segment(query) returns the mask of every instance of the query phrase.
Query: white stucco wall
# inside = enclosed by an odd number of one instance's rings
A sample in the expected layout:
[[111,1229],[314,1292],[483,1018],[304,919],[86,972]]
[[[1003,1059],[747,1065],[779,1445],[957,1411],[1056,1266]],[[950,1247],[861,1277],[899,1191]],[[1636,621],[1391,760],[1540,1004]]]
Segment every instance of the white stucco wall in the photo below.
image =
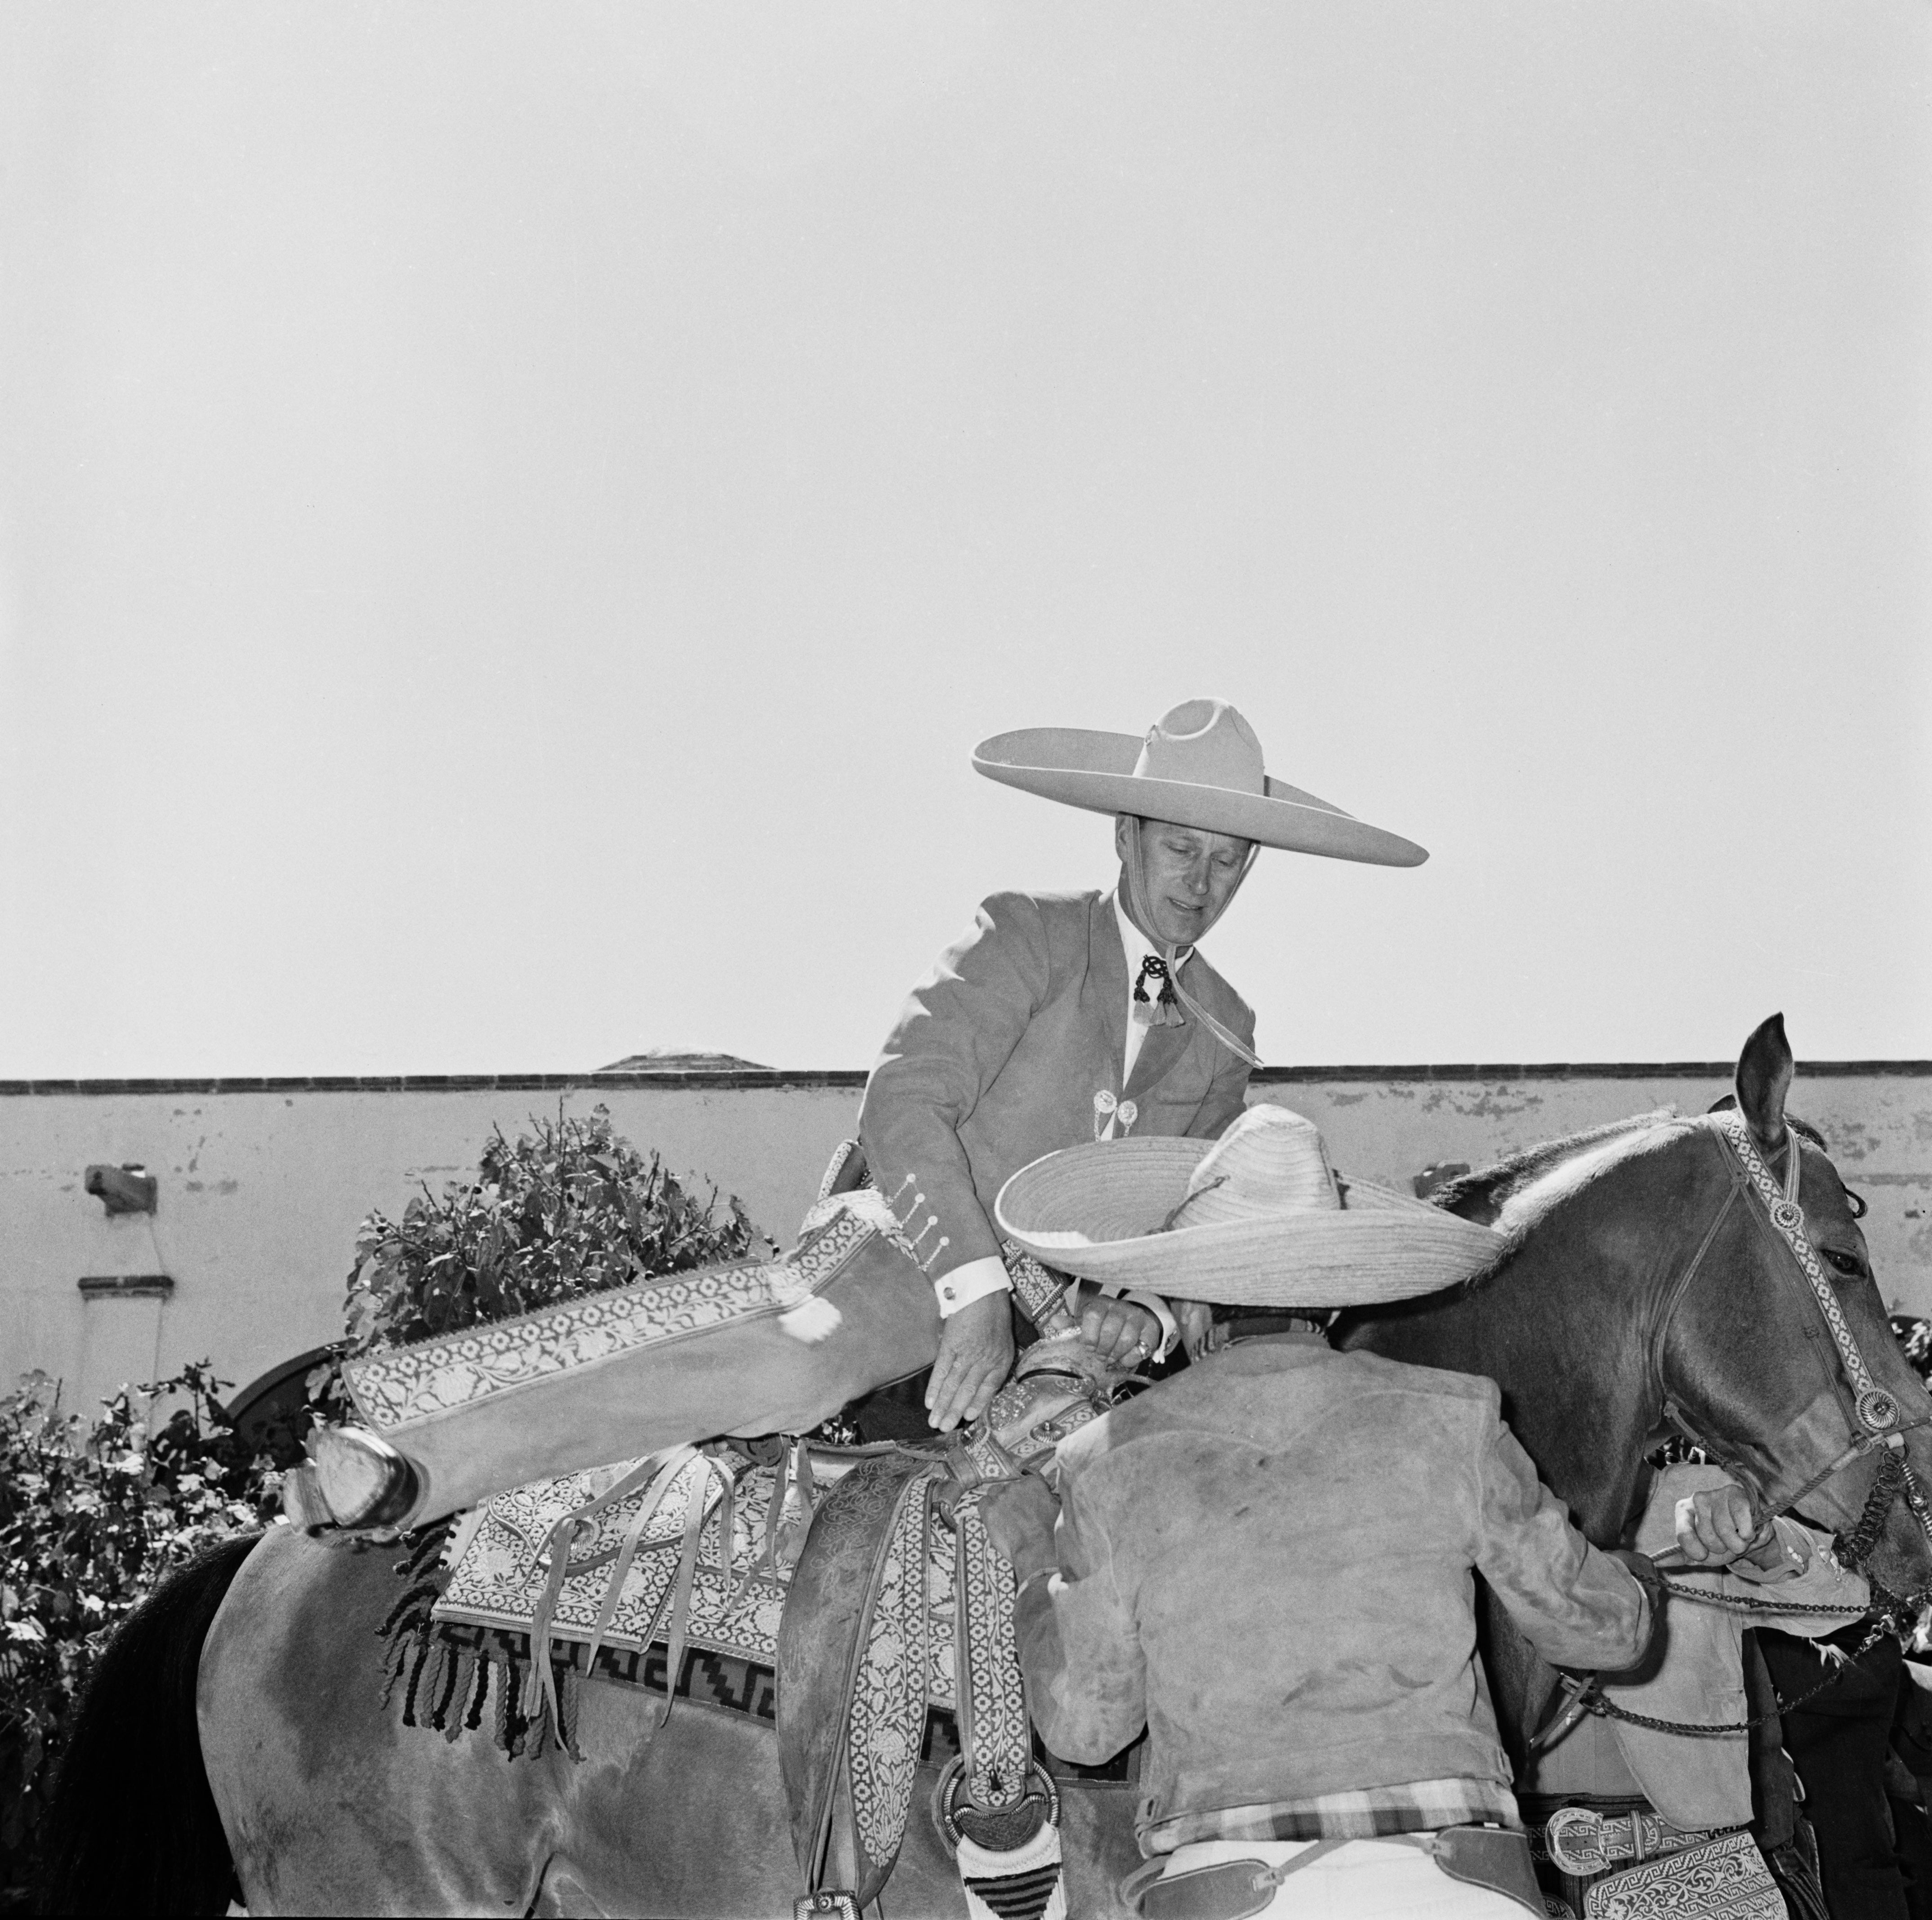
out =
[[[513,1133],[535,1113],[608,1106],[617,1129],[680,1172],[697,1171],[739,1195],[759,1226],[783,1240],[811,1199],[829,1153],[854,1128],[859,1076],[740,1076],[729,1082],[646,1076],[496,1083],[248,1083],[238,1086],[0,1085],[0,1382],[35,1366],[64,1378],[70,1404],[86,1406],[114,1386],[207,1355],[238,1385],[294,1353],[335,1337],[356,1225],[370,1208],[398,1211],[420,1180],[434,1185],[469,1174],[494,1124]],[[1724,1072],[1689,1069],[1334,1070],[1257,1076],[1256,1096],[1297,1108],[1321,1125],[1340,1166],[1398,1186],[1429,1163],[1458,1160],[1478,1166],[1534,1142],[1666,1103],[1699,1112],[1727,1086]],[[1905,1069],[1802,1071],[1791,1105],[1827,1135],[1846,1179],[1871,1203],[1866,1226],[1886,1300],[1897,1310],[1932,1312],[1932,1064]],[[160,1181],[156,1216],[110,1217],[81,1186],[88,1163],[142,1161]],[[156,1273],[174,1276],[170,1298],[82,1298],[82,1276]]]

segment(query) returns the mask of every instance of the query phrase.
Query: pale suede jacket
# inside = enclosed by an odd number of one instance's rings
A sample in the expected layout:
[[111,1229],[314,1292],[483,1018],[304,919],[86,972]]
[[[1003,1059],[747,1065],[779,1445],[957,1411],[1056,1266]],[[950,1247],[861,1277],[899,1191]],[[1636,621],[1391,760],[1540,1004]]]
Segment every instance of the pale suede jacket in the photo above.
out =
[[[993,1201],[1008,1176],[1045,1154],[1096,1138],[1096,1094],[1135,1105],[1131,1135],[1216,1136],[1243,1110],[1250,1069],[1195,1020],[1147,1031],[1130,1078],[1121,1084],[1130,983],[1111,892],[1068,895],[997,894],[984,902],[970,931],[945,952],[908,999],[867,1082],[859,1126],[874,1183],[904,1212],[922,1192],[914,1232],[934,1220],[920,1249],[935,1282],[960,1264],[999,1253]],[[1253,1014],[1198,952],[1184,962],[1180,982],[1216,1018],[1252,1047]]]
[[1034,1719],[1048,1748],[1070,1761],[1100,1762],[1148,1729],[1142,1832],[1178,1814],[1306,1800],[1320,1795],[1451,1778],[1508,1784],[1511,1778],[1476,1654],[1473,1574],[1478,1569],[1534,1646],[1555,1664],[1618,1670],[1642,1656],[1651,1631],[1649,1602],[1628,1568],[1585,1542],[1501,1419],[1498,1388],[1490,1380],[1404,1364],[1289,1336],[1242,1342],[1108,1413],[1060,1446],[1061,1515],[1031,1564],[1019,1564],[1018,1642]]

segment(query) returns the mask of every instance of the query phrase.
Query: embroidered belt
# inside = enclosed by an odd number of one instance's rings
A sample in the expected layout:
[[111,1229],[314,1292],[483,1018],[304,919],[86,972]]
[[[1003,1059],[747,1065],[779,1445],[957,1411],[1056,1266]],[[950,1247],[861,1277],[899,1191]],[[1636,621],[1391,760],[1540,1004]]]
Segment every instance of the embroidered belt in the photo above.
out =
[[1649,1859],[1716,1838],[1732,1828],[1683,1830],[1655,1813],[1636,1809],[1626,1815],[1606,1816],[1587,1807],[1574,1806],[1560,1808],[1532,1833],[1532,1852],[1540,1858],[1546,1858],[1562,1872],[1580,1878],[1602,1873],[1621,1863]]

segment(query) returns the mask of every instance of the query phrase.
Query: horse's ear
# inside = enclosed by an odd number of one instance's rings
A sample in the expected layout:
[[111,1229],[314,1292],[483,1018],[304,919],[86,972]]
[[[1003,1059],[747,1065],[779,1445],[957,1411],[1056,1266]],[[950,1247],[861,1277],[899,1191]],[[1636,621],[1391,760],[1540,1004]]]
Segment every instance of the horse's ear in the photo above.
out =
[[1768,1153],[1782,1148],[1786,1137],[1785,1102],[1793,1075],[1793,1059],[1780,1012],[1763,1022],[1747,1040],[1738,1063],[1735,1082],[1738,1107],[1745,1118],[1754,1139]]

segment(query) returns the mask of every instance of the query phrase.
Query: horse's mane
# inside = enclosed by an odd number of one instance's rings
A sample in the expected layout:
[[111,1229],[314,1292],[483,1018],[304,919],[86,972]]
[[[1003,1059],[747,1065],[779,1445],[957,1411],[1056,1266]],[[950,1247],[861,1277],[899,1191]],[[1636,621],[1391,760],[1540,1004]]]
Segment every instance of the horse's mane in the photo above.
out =
[[[1579,1156],[1638,1132],[1678,1118],[1676,1108],[1667,1107],[1594,1126],[1529,1147],[1481,1169],[1456,1176],[1430,1195],[1430,1203],[1462,1217],[1490,1225],[1508,1202],[1522,1196],[1539,1180]],[[1592,1177],[1620,1157],[1606,1154]]]
[[[1498,1228],[1502,1237],[1496,1258],[1466,1284],[1474,1286],[1496,1273],[1516,1252],[1530,1231],[1558,1200],[1573,1196],[1646,1146],[1664,1144],[1663,1128],[1690,1125],[1674,1107],[1668,1106],[1579,1131],[1530,1147],[1485,1168],[1452,1179],[1430,1196],[1430,1203],[1466,1219]],[[1816,1128],[1795,1115],[1786,1115],[1795,1130],[1823,1149],[1827,1144]],[[1711,1112],[1735,1106],[1734,1098],[1717,1102]]]

